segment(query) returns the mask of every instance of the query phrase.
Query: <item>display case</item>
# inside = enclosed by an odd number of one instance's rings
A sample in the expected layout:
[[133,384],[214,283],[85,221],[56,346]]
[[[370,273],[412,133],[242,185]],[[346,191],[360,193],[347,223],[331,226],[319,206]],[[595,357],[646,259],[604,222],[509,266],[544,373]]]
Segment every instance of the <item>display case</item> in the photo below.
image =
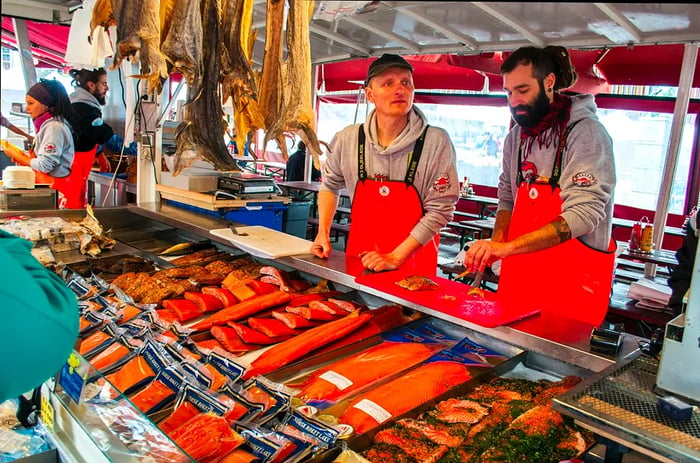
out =
[[[360,284],[346,270],[344,255],[338,251],[325,260],[308,255],[284,257],[269,262],[280,268],[298,272],[312,283],[325,279],[332,283],[334,288],[373,308],[388,304],[398,304],[437,320],[456,326],[471,336],[492,344],[506,346],[510,352],[525,352],[526,358],[551,370],[554,365],[560,378],[573,370],[587,377],[621,361],[637,350],[639,339],[626,334],[618,356],[608,356],[591,351],[589,343],[591,327],[569,320],[536,317],[504,326],[489,328],[457,318]],[[89,462],[109,462],[192,461],[183,452],[125,397],[121,396],[107,381],[100,378],[101,387],[97,391],[95,380],[74,390],[62,371],[58,378],[44,385],[47,401],[54,417],[54,432],[64,461]],[[115,248],[103,255],[129,254],[142,256],[164,266],[169,264],[153,251],[183,241],[211,240],[217,248],[235,254],[242,252],[225,239],[213,235],[208,231],[228,226],[228,221],[167,205],[155,204],[141,204],[118,208],[96,209],[95,213],[101,224],[119,242]],[[85,215],[84,211],[32,211],[32,217],[52,217],[58,215],[78,221]],[[94,378],[100,374],[91,370],[90,364],[76,355],[73,359],[78,376]],[[85,259],[76,250],[56,257],[66,263],[75,263]],[[287,373],[297,367],[293,365],[285,369]]]

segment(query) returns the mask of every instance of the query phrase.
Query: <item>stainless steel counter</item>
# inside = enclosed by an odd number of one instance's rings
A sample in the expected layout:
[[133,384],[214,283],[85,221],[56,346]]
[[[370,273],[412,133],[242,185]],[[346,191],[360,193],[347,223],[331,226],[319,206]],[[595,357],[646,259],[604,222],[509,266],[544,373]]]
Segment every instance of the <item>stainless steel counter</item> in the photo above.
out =
[[[436,310],[429,309],[411,302],[356,283],[354,277],[346,273],[345,256],[342,252],[335,251],[328,260],[311,256],[279,258],[274,262],[310,275],[318,279],[326,279],[344,287],[387,302],[397,303],[432,316],[469,328],[475,331],[507,342],[523,349],[533,351],[596,372],[600,371],[638,350],[638,337],[625,333],[622,347],[617,357],[610,357],[590,351],[589,342],[592,326],[566,318],[541,315],[508,325],[494,328],[488,328],[453,317]],[[229,222],[168,205],[153,203],[128,205],[126,209],[130,213],[170,225],[220,243],[226,246],[234,246],[228,241],[209,234],[209,230],[225,227]]]

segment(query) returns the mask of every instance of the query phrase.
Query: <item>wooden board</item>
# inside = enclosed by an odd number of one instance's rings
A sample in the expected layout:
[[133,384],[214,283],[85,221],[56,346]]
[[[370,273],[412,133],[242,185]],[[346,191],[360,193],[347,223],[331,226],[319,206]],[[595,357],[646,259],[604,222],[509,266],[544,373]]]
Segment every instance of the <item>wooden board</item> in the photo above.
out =
[[273,196],[269,199],[264,198],[246,199],[248,200],[216,199],[213,195],[204,193],[194,192],[164,185],[158,184],[155,189],[160,193],[162,198],[201,208],[208,210],[215,211],[221,208],[236,208],[245,207],[249,204],[254,203],[262,203],[271,202],[287,204],[292,201],[290,197]]
[[487,327],[494,327],[510,323],[539,313],[540,309],[525,306],[518,304],[507,304],[497,298],[497,294],[486,291],[483,298],[467,295],[472,286],[435,276],[429,278],[440,286],[436,289],[424,291],[411,291],[398,286],[396,282],[410,275],[405,271],[399,270],[389,272],[369,273],[358,276],[355,281],[359,284],[370,287],[446,314]]
[[[236,228],[240,235],[234,235],[230,228],[209,230],[211,234],[228,240],[241,249],[255,256],[263,258],[276,258],[286,256],[305,254],[310,254],[312,242],[304,239],[262,226],[242,226]],[[239,233],[246,233],[245,237]]]

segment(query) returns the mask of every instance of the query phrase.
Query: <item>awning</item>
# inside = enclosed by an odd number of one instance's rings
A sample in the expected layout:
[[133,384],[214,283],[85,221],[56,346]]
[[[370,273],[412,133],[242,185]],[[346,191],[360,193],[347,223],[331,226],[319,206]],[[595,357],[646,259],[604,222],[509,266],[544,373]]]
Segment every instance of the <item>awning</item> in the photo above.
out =
[[[51,67],[60,68],[64,67],[64,58],[68,41],[70,27],[68,26],[36,22],[30,21],[26,21],[28,34],[32,49],[32,56],[38,60],[37,67]],[[9,48],[17,49],[17,42],[15,37],[13,19],[8,17],[2,17],[2,45]]]

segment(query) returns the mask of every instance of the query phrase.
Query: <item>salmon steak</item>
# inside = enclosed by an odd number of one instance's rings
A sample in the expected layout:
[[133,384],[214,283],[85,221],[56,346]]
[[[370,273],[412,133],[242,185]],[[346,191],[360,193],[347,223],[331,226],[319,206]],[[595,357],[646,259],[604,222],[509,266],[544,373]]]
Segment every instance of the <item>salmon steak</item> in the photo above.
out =
[[412,275],[400,280],[395,283],[399,286],[410,291],[420,291],[435,290],[440,286],[430,279],[426,277],[418,275]]

